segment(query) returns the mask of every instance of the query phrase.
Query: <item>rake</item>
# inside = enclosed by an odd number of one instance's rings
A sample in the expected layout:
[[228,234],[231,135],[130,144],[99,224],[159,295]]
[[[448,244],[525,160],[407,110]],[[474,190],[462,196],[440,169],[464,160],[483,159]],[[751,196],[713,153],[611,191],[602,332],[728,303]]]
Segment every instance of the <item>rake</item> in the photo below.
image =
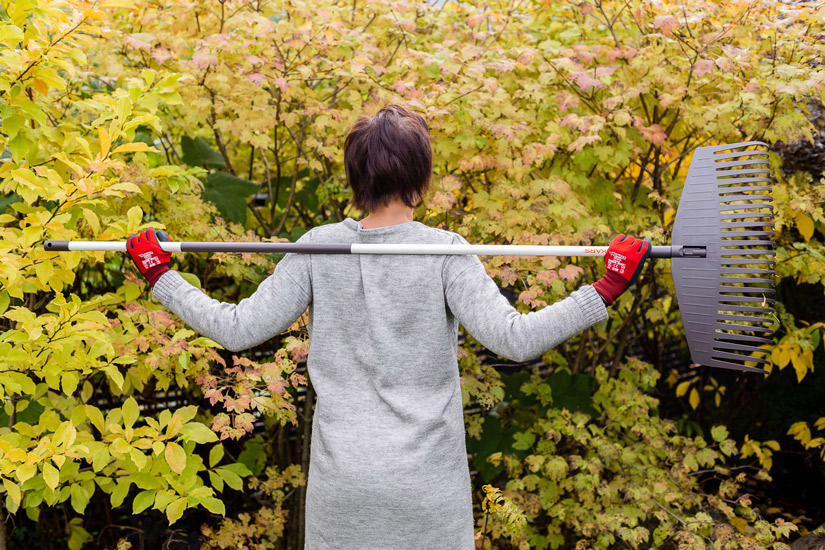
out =
[[[764,373],[764,369],[747,364],[770,364],[762,355],[769,354],[773,309],[775,250],[771,185],[767,144],[755,141],[695,148],[676,214],[671,246],[651,246],[651,258],[672,258],[672,277],[693,363],[712,367]],[[160,242],[161,249],[170,252],[298,253],[331,254],[447,254],[551,256],[604,256],[608,246],[472,245],[394,244],[325,244],[202,242]],[[45,241],[44,248],[53,251],[126,251],[126,241]]]

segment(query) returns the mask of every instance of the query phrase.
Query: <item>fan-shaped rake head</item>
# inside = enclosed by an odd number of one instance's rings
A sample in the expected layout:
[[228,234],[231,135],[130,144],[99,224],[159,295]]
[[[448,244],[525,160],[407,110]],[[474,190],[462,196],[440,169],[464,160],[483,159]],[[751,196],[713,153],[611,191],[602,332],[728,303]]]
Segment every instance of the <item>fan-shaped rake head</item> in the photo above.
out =
[[767,145],[759,141],[696,148],[692,159],[674,223],[671,245],[705,249],[705,257],[674,257],[672,261],[673,280],[693,362],[715,367],[761,372],[765,370],[744,363],[766,364],[773,320],[775,248],[770,173]]

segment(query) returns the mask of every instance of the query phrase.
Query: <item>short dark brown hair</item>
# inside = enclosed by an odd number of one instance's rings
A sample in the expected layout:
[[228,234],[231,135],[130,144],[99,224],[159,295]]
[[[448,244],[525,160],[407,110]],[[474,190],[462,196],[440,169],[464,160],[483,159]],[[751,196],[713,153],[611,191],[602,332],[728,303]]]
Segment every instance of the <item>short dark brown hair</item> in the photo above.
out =
[[391,104],[383,108],[373,117],[361,116],[353,126],[345,140],[344,149],[344,160],[347,180],[354,193],[352,205],[363,211],[370,211],[381,205],[387,205],[394,198],[398,198],[412,208],[424,197],[429,185],[432,172],[432,155],[428,125],[422,116],[403,106]]

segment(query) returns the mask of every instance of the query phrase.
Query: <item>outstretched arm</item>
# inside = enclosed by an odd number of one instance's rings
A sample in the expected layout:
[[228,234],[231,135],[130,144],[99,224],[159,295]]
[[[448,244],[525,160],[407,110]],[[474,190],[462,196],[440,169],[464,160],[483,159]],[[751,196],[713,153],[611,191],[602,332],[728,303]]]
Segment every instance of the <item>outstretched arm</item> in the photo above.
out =
[[153,288],[153,296],[166,306],[193,329],[215,341],[227,350],[235,352],[253,347],[286,330],[306,309],[311,301],[310,287],[307,278],[302,277],[293,264],[302,261],[292,262],[288,254],[277,266],[273,274],[263,281],[252,295],[236,304],[221,302],[210,297],[184,280],[176,271],[170,270],[163,274]]
[[490,350],[508,359],[521,362],[537,357],[579,332],[606,319],[608,315],[604,302],[592,286],[586,285],[571,293],[569,297],[536,311],[524,314],[518,312],[501,293],[477,256],[457,256],[445,266],[445,295],[448,306],[458,320],[473,337]]
[[[177,315],[189,326],[231,351],[236,352],[255,346],[284,331],[304,312],[312,300],[309,256],[304,254],[287,254],[278,264],[273,274],[263,281],[253,294],[236,305],[222,302],[209,297],[183,279],[178,272],[169,269],[168,265],[171,254],[162,252],[157,239],[168,241],[169,237],[150,228],[146,232],[130,237],[127,248],[135,264],[153,288],[153,296]],[[308,232],[298,242],[310,239]]]

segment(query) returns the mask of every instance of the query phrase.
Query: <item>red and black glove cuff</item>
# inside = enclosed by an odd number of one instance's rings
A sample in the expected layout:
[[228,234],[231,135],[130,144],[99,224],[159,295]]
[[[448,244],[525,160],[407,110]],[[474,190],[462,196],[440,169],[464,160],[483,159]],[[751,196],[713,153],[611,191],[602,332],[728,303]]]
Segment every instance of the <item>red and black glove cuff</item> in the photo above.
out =
[[150,286],[154,285],[163,273],[170,270],[169,263],[171,256],[171,252],[165,252],[160,248],[159,241],[170,241],[169,236],[163,232],[155,232],[154,228],[149,227],[145,232],[131,235],[127,242],[127,250],[136,267],[143,274]]
[[611,305],[620,295],[636,281],[651,251],[651,244],[649,238],[639,239],[619,234],[612,241],[605,256],[607,273],[592,285],[600,295],[607,305]]

